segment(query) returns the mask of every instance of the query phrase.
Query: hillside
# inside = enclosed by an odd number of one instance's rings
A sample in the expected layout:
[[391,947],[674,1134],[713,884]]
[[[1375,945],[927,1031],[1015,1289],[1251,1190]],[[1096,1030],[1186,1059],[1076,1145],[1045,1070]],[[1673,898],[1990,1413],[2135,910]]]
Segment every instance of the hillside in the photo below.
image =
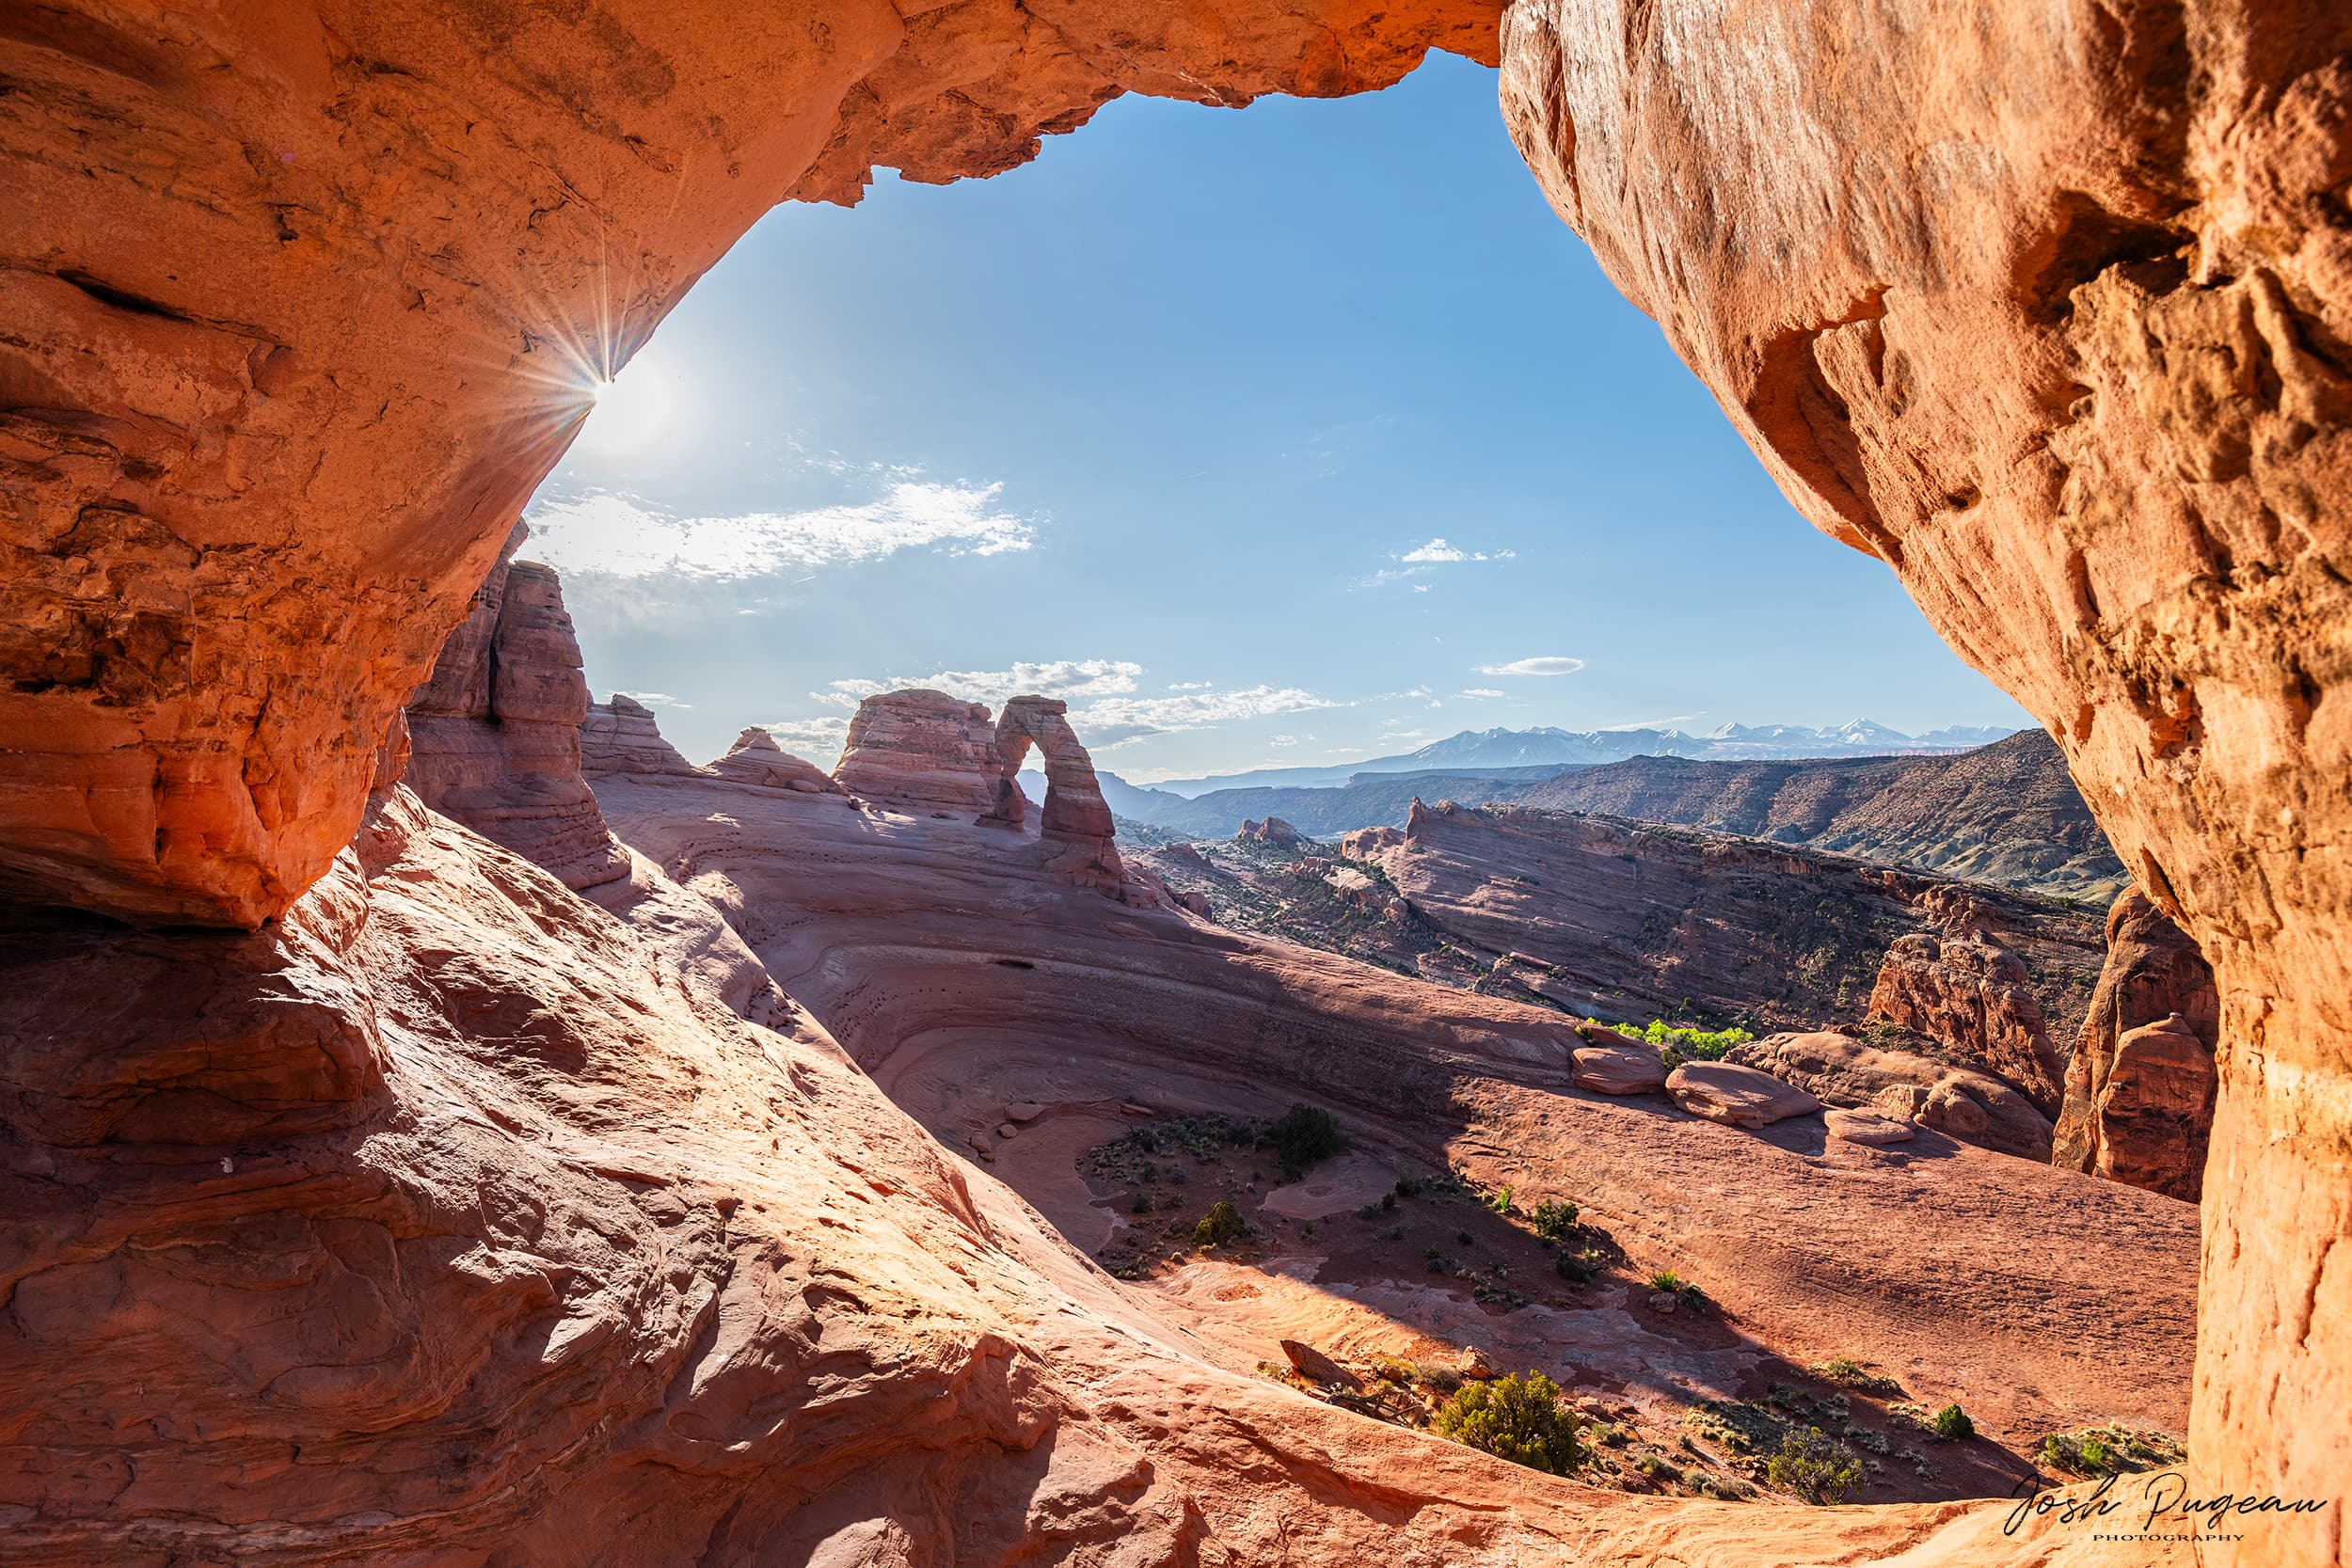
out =
[[1711,830],[1928,868],[1976,880],[2106,903],[2130,879],[2077,791],[2056,745],[2041,731],[2026,731],[1976,751],[1948,755],[1725,763],[1646,756],[1467,797]]

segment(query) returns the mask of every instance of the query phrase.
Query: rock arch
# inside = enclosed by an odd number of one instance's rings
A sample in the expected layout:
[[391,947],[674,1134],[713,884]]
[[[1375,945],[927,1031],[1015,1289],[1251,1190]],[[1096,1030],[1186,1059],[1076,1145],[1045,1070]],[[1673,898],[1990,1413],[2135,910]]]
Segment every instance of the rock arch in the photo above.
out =
[[1009,698],[997,720],[993,741],[1001,760],[993,807],[981,820],[1017,828],[1025,822],[1028,803],[1017,779],[1033,744],[1040,752],[1047,781],[1046,796],[1040,809],[1040,836],[1050,851],[1050,867],[1116,889],[1126,878],[1114,844],[1115,826],[1089,756],[1067,720],[1067,702],[1033,695]]

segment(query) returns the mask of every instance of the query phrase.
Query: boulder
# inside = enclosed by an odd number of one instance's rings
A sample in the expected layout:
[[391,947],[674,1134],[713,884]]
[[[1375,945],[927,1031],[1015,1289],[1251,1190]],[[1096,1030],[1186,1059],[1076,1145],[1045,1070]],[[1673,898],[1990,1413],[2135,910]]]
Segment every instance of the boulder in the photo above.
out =
[[1361,1381],[1359,1376],[1316,1349],[1296,1340],[1282,1338],[1277,1341],[1293,1370],[1310,1382],[1324,1386],[1336,1385],[1352,1388],[1360,1386]]
[[1833,1107],[1824,1113],[1824,1121],[1831,1135],[1856,1144],[1878,1146],[1908,1141],[1915,1137],[1914,1127],[1909,1121],[1867,1111]]
[[1304,834],[1280,817],[1270,816],[1261,821],[1245,819],[1237,835],[1241,839],[1265,843],[1276,847],[1294,847],[1305,842]]
[[1677,1068],[1665,1082],[1665,1090],[1685,1112],[1711,1120],[1753,1130],[1821,1109],[1821,1102],[1813,1096],[1763,1071],[1724,1062],[1692,1062]]
[[1829,1105],[1870,1110],[1894,1119],[1928,1126],[1956,1139],[2030,1160],[2047,1160],[2051,1125],[2016,1089],[1992,1076],[1914,1053],[1873,1047],[1836,1031],[1772,1035],[1733,1048],[1725,1060],[1762,1071],[1806,1091]]
[[1580,1087],[1608,1095],[1631,1095],[1654,1092],[1667,1085],[1668,1071],[1660,1053],[1645,1045],[1620,1046],[1580,1046],[1572,1051],[1571,1081]]

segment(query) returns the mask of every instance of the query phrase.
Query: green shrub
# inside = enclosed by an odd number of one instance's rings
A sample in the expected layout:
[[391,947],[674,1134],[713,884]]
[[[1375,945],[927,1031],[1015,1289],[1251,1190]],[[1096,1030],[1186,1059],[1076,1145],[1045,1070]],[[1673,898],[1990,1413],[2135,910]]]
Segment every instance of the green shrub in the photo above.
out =
[[1295,1181],[1316,1164],[1343,1150],[1347,1143],[1330,1112],[1322,1108],[1295,1102],[1281,1119],[1273,1124],[1268,1134],[1287,1178]]
[[1750,1042],[1756,1037],[1750,1030],[1737,1026],[1716,1031],[1670,1025],[1662,1021],[1653,1021],[1642,1027],[1629,1024],[1604,1025],[1630,1037],[1640,1039],[1661,1050],[1670,1069],[1691,1059],[1718,1060],[1738,1045]]
[[1131,1212],[1139,1214],[1152,1212],[1152,1203],[1151,1196],[1138,1190],[1135,1196],[1131,1205]]
[[1581,1212],[1577,1204],[1565,1202],[1547,1201],[1537,1205],[1533,1212],[1531,1217],[1535,1233],[1545,1240],[1556,1243],[1565,1239],[1578,1223]]
[[1431,1429],[1443,1435],[1505,1460],[1556,1475],[1570,1474],[1583,1459],[1577,1415],[1560,1403],[1560,1389],[1546,1374],[1534,1370],[1464,1386],[1435,1412]]
[[1864,1477],[1856,1455],[1815,1426],[1801,1431],[1790,1430],[1784,1437],[1779,1449],[1768,1461],[1766,1478],[1769,1485],[1819,1506],[1840,1503],[1860,1488]]
[[1230,1201],[1218,1200],[1195,1227],[1193,1239],[1197,1244],[1206,1247],[1216,1247],[1243,1235],[1247,1228],[1238,1212]]
[[1585,1283],[1591,1279],[1593,1271],[1575,1256],[1563,1252],[1556,1257],[1554,1265],[1555,1273],[1564,1279],[1576,1284]]
[[1488,1205],[1494,1212],[1503,1215],[1511,1214],[1514,1211],[1513,1191],[1509,1185],[1503,1185]]
[[1941,1408],[1931,1418],[1930,1428],[1939,1438],[1956,1441],[1973,1438],[1976,1434],[1973,1422],[1961,1407],[1954,1403]]

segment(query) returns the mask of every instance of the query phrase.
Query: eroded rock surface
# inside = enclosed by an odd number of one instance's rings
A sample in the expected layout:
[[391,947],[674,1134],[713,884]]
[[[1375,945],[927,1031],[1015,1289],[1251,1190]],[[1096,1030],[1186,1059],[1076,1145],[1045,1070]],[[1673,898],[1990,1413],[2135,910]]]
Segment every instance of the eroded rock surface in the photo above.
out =
[[1867,1018],[1897,1023],[1942,1043],[1951,1052],[2020,1088],[2045,1118],[2058,1110],[2065,1067],[2051,1041],[2025,961],[2015,954],[1981,940],[1916,933],[1898,938],[1888,948],[1867,1004]]
[[843,785],[811,763],[784,751],[768,730],[755,726],[742,731],[726,754],[710,766],[710,772],[736,782],[817,794],[843,792]]
[[1045,798],[1039,814],[1039,831],[1050,868],[1079,881],[1114,891],[1129,880],[1114,843],[1115,825],[1089,753],[1066,719],[1067,703],[1037,696],[1015,696],[1008,701],[997,721],[993,742],[1000,768],[994,785],[994,802],[984,822],[1018,828],[1027,821],[1028,803],[1018,777],[1033,745],[1040,754],[1046,778]]
[[[2002,992],[1989,1030],[1977,990],[1934,1014],[1931,1035],[1971,1064],[2045,1071],[2056,1108],[2058,1070],[2001,1032],[2019,1016],[2056,1016],[2069,1032],[2087,1006],[2101,960],[2094,923],[2049,902],[1806,849],[1687,830],[1526,808],[1416,802],[1406,832],[1352,834],[1343,846],[1381,872],[1410,909],[1413,923],[1363,935],[1344,921],[1323,923],[1373,956],[1404,958],[1427,976],[1538,1000],[1577,1013],[1642,1022],[1669,1015],[1796,1030],[1863,1019],[1889,960],[1889,938],[1946,936],[1955,908],[1988,911],[2005,947],[1986,958],[2005,978],[2024,966],[2023,999]],[[1282,932],[1313,942],[1313,910],[1302,907]],[[1490,955],[1486,971],[1469,970],[1463,957]]]
[[[582,773],[580,727],[591,707],[577,641],[554,570],[537,563],[501,559],[406,711],[410,753],[403,779],[426,803],[553,872],[576,890],[627,876],[628,858],[609,834]],[[519,527],[507,547],[510,553],[523,538]]]
[[[2327,0],[2111,8],[2088,1],[1968,8],[1780,0],[1730,11],[1695,0],[1518,0],[1504,17],[1503,116],[1539,183],[1630,300],[1650,313],[1811,521],[1890,565],[1946,640],[2022,702],[2056,738],[2123,865],[2214,964],[2225,1003],[2212,1157],[2229,1196],[2209,1211],[2206,1322],[2192,1463],[2217,1486],[2343,1499],[2352,1456],[2352,1274],[2332,1261],[2352,1227],[2352,1040],[2342,1005],[2352,986],[2352,238],[2342,194],[2352,168],[2352,10]],[[2284,1568],[2336,1560],[2343,1537],[2257,1521],[2245,1549]]]
[[[2352,582],[2343,569],[2352,464],[2352,249],[2344,220],[2352,14],[2335,4],[1948,7],[1518,0],[1504,22],[1505,116],[1544,188],[1703,378],[1813,520],[1890,562],[1942,633],[2057,734],[2123,862],[2215,964],[2224,1005],[2194,1466],[2212,1486],[2335,1498],[2352,1469],[2352,1274],[2331,1263],[2351,1226],[2351,876]],[[393,717],[490,569],[508,524],[587,407],[587,377],[625,357],[689,284],[781,193],[845,197],[877,160],[926,180],[1006,167],[1123,88],[1233,103],[1259,91],[1341,92],[1391,81],[1435,42],[1489,58],[1493,8],[1092,7],[791,11],[626,7],[596,14],[397,4],[115,13],[82,5],[16,15],[7,29],[0,431],[9,466],[0,591],[0,856],[11,895],[146,921],[256,927],[320,882],[358,825]],[[540,1516],[558,1560],[610,1545],[630,1485]],[[2340,1557],[2343,1536],[2257,1518],[2246,1552],[2294,1568]],[[1833,1544],[1840,1518],[1789,1521],[1781,1558],[1896,1552],[1925,1534]],[[262,1490],[287,1454],[319,1459],[314,1415],[239,1471]],[[1688,1557],[1754,1543],[1744,1513],[1674,1546]],[[2039,1550],[1955,1520],[1937,1551]],[[837,1550],[884,1549],[885,1526],[843,1520]],[[250,1430],[254,1386],[242,1386],[209,1430]],[[104,1291],[62,1294],[51,1325],[79,1326]],[[189,1267],[209,1267],[229,1231],[206,1219]],[[107,1224],[145,1177],[113,1165]],[[751,1510],[729,1537],[786,1551]],[[463,1236],[479,1277],[507,1278],[479,1238]],[[421,1171],[434,1152],[384,1145]]]
[[1960,1140],[2035,1162],[2050,1159],[2052,1124],[2018,1090],[1992,1076],[1906,1052],[1875,1048],[1833,1030],[1774,1035],[1731,1048],[1725,1060],[1765,1072],[1803,1089],[1829,1105],[1872,1111],[1902,1121],[1931,1127]]
[[[2108,958],[2068,1068],[2064,1108],[2057,1129],[2054,1161],[2073,1168],[2095,1171],[2194,1201],[2201,1191],[2215,1092],[2214,1047],[2219,1022],[2219,1000],[2212,972],[2194,942],[2137,888],[2117,898],[2108,914]],[[2161,1033],[2147,1036],[2135,1047],[2144,1061],[2110,1085],[2123,1055],[2122,1041],[2152,1026]]]
[[865,698],[850,721],[843,754],[833,777],[845,790],[904,809],[960,816],[968,822],[995,808],[1002,768],[987,706],[933,690],[911,689]]
[[583,776],[592,780],[612,772],[666,772],[688,775],[698,771],[660,733],[653,711],[625,693],[614,693],[608,704],[591,704],[580,727],[580,764]]

